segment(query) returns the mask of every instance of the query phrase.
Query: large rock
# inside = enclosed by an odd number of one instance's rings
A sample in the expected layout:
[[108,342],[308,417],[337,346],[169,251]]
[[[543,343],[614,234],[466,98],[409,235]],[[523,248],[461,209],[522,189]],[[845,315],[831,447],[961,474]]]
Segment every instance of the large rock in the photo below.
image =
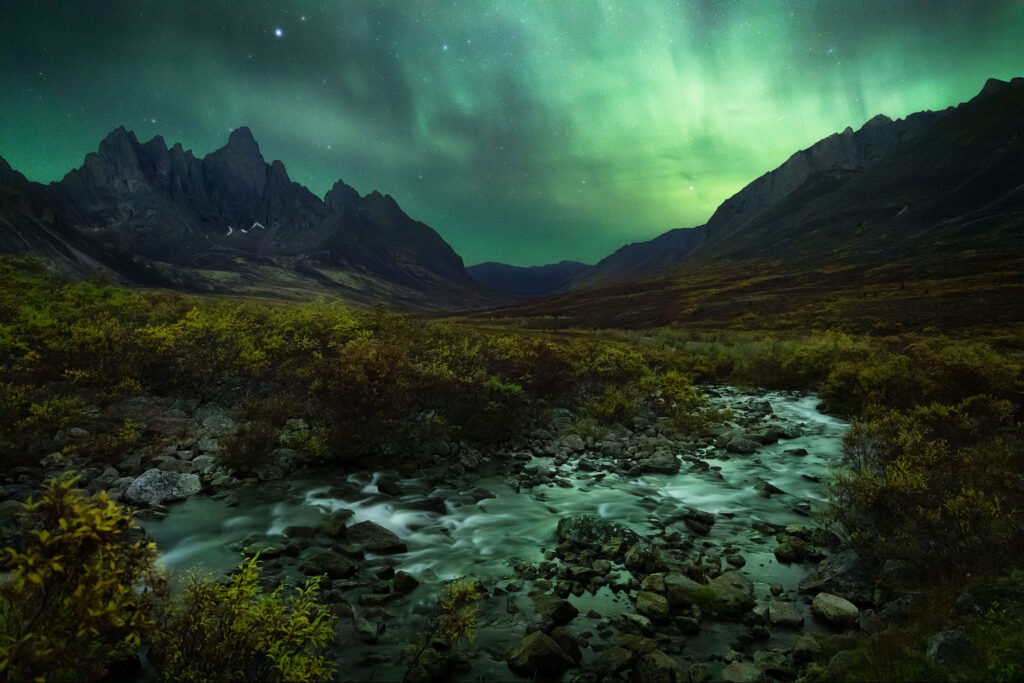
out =
[[371,521],[365,521],[352,525],[346,529],[346,536],[351,543],[359,546],[365,551],[380,554],[389,554],[405,552],[408,548],[395,533]]
[[756,683],[766,680],[763,672],[750,662],[733,662],[722,669],[720,676],[723,683]]
[[669,602],[665,597],[649,591],[643,591],[639,593],[636,602],[637,611],[655,620],[663,620],[668,618],[669,614]]
[[201,490],[201,483],[198,475],[173,472],[168,472],[154,468],[146,471],[134,480],[126,490],[123,497],[128,503],[149,505],[177,501],[197,493]]
[[972,648],[969,641],[960,630],[951,629],[938,632],[927,639],[926,658],[931,662],[951,666],[955,666],[970,658],[972,654]]
[[601,649],[594,663],[594,669],[600,679],[615,679],[619,673],[633,666],[637,658],[637,654],[633,651],[619,646],[609,646]]
[[800,591],[806,593],[827,592],[844,598],[859,605],[870,605],[872,601],[871,576],[868,567],[854,550],[848,549],[825,559],[802,580],[799,585]]
[[728,571],[708,582],[707,587],[714,595],[713,612],[723,616],[738,616],[752,608],[755,604],[753,593],[753,585],[749,578],[739,571]]
[[641,536],[631,529],[623,525],[586,514],[576,514],[559,520],[556,530],[556,534],[559,542],[570,541],[584,546],[599,547],[607,543],[614,538],[621,538],[624,546],[628,547],[642,540]]
[[640,657],[630,674],[630,683],[683,683],[687,679],[678,663],[661,650],[655,650]]
[[667,453],[661,453],[650,457],[639,460],[636,464],[640,471],[646,473],[677,474],[680,469],[680,462],[677,456]]
[[804,622],[804,618],[797,608],[792,603],[773,599],[768,603],[768,613],[769,621],[773,626],[792,627],[796,628],[802,626]]
[[561,673],[574,665],[570,656],[549,636],[541,631],[535,631],[524,638],[512,649],[508,656],[507,661],[509,668],[515,672],[532,679],[537,676],[547,676]]
[[815,613],[827,622],[840,627],[856,627],[859,620],[859,609],[851,602],[839,596],[823,592],[818,594],[813,600],[812,607]]
[[664,583],[668,600],[672,607],[688,607],[696,602],[698,593],[696,592],[702,586],[685,575],[678,573],[669,573],[664,578]]
[[754,666],[773,679],[790,680],[794,677],[795,671],[792,663],[783,651],[777,650],[766,650],[754,652]]
[[566,624],[576,617],[579,610],[567,600],[546,592],[536,591],[530,594],[536,613],[544,626],[552,627]]
[[326,549],[314,551],[309,555],[310,562],[320,571],[326,574],[329,578],[336,579],[345,578],[352,575],[356,569],[356,565],[349,559],[338,553]]
[[743,436],[735,436],[726,443],[726,449],[730,452],[741,454],[751,454],[756,452],[762,445],[758,442]]

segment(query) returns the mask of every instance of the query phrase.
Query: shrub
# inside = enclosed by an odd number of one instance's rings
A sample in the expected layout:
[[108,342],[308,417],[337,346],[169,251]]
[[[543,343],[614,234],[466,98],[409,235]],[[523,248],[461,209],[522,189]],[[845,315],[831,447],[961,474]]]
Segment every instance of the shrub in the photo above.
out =
[[579,414],[585,418],[590,418],[601,424],[609,425],[627,420],[637,415],[637,398],[633,387],[621,387],[609,383],[604,389],[601,395],[587,400],[581,407]]
[[175,600],[164,615],[151,650],[163,681],[318,681],[330,679],[334,671],[325,659],[326,647],[334,640],[333,617],[327,608],[315,602],[319,579],[315,577],[286,597],[282,585],[269,594],[260,592],[258,555],[241,563],[238,571],[224,585],[208,577],[190,576],[183,594]]
[[24,550],[6,549],[13,576],[0,590],[0,679],[18,680],[70,681],[102,677],[110,664],[133,654],[153,627],[152,611],[155,598],[164,592],[164,576],[153,566],[157,555],[155,544],[129,540],[134,524],[125,509],[108,499],[105,492],[89,497],[73,488],[73,478],[48,481],[39,502],[26,504],[27,512],[38,520],[41,528],[34,530]]

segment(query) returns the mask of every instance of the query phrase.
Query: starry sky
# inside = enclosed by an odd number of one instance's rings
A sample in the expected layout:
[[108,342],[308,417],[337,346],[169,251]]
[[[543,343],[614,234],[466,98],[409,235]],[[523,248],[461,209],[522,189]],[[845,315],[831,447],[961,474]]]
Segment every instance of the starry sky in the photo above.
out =
[[653,238],[668,229],[702,224],[722,201],[816,140],[882,113],[897,118],[922,109],[941,109],[973,97],[987,79],[1024,76],[1024,0],[947,0],[336,0],[327,1],[249,0],[0,0],[0,154],[34,181],[54,181],[83,160],[113,128],[123,124],[145,141],[158,134],[201,155],[222,147],[232,127],[250,126],[267,160],[282,159],[292,178],[322,196],[339,177],[364,194],[376,189],[394,196],[410,215],[433,226],[470,264],[490,260],[529,266],[566,259],[594,262],[626,243]]

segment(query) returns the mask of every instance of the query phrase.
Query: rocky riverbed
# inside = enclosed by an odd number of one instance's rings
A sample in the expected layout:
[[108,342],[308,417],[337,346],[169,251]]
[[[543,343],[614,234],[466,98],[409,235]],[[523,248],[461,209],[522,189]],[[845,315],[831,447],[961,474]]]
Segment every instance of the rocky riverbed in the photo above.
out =
[[[278,474],[245,482],[212,468],[197,475],[208,493],[154,511],[144,524],[163,552],[163,562],[176,571],[198,565],[213,573],[228,573],[243,553],[260,552],[267,580],[299,581],[310,575],[326,575],[321,596],[340,617],[336,653],[341,680],[397,680],[408,674],[402,651],[426,631],[444,581],[470,575],[481,589],[475,641],[452,648],[435,641],[408,676],[414,680],[502,680],[541,677],[569,680],[629,679],[639,681],[790,679],[817,646],[812,634],[858,627],[873,600],[863,565],[849,552],[833,552],[836,540],[817,528],[810,514],[826,496],[826,481],[839,463],[845,421],[817,412],[814,396],[777,393],[753,396],[722,387],[707,390],[711,401],[730,416],[710,436],[697,438],[674,433],[667,424],[643,419],[599,433],[580,433],[580,422],[569,411],[554,411],[548,426],[492,452],[444,443],[400,460],[396,470]],[[200,428],[231,428],[226,422],[201,416]]]

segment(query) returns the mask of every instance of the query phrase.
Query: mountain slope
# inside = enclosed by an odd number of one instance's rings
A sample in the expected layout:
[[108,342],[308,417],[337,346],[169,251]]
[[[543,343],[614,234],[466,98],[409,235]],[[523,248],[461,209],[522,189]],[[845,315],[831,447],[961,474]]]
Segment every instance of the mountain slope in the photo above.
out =
[[249,129],[234,129],[226,146],[200,159],[177,143],[169,149],[160,136],[141,144],[134,134],[120,127],[102,141],[97,152],[88,154],[82,166],[49,186],[31,183],[3,162],[0,166],[0,248],[8,253],[37,255],[68,271],[83,272],[106,266],[128,282],[250,294],[296,296],[328,291],[362,302],[382,298],[401,305],[427,308],[472,306],[494,300],[467,275],[461,259],[433,229],[408,217],[391,197],[376,192],[362,196],[339,180],[323,200],[290,179],[282,162],[266,163]]
[[553,293],[563,289],[576,274],[590,266],[579,262],[564,260],[558,263],[540,266],[522,267],[493,262],[486,262],[466,268],[472,278],[481,284],[515,296],[530,297]]
[[1009,82],[989,81],[974,99],[939,113],[925,112],[894,123],[877,117],[855,133],[847,130],[795,155],[778,169],[758,179],[724,203],[704,227],[672,231],[652,241],[623,248],[576,277],[573,292],[502,313],[509,315],[565,317],[571,324],[638,327],[685,322],[715,326],[777,326],[797,329],[811,326],[876,322],[950,326],[1004,323],[1021,319],[1024,297],[1024,78]]

